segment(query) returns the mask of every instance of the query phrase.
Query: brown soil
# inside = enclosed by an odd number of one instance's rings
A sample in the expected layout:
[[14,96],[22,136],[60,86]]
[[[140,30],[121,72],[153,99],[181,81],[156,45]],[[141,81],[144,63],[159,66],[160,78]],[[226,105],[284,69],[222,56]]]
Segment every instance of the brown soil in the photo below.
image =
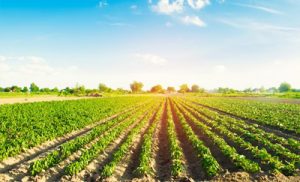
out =
[[155,154],[156,152],[156,175],[159,181],[167,181],[171,180],[171,172],[170,168],[171,166],[170,151],[168,142],[167,129],[167,109],[165,105],[165,107],[162,115],[162,119],[159,128],[158,127],[159,130],[156,136],[155,137],[156,146],[157,148]]
[[5,104],[25,103],[39,102],[48,101],[58,101],[71,100],[88,99],[93,99],[90,97],[70,97],[52,96],[42,96],[38,97],[29,97],[11,98],[0,98],[0,105]]
[[183,150],[184,155],[187,161],[186,167],[188,168],[189,174],[194,180],[200,180],[207,179],[202,169],[199,158],[198,158],[196,153],[193,147],[189,141],[182,127],[178,117],[175,112],[174,107],[172,101],[171,103],[171,110],[173,117],[177,134],[177,136],[180,142],[181,146],[181,147]]
[[227,173],[216,177],[211,180],[211,181],[218,182],[230,181],[231,182],[251,182],[255,181],[262,182],[300,182],[300,176],[295,176],[287,177],[279,173],[275,174],[268,174],[264,173],[256,174],[251,174],[244,172],[237,172],[233,173]]

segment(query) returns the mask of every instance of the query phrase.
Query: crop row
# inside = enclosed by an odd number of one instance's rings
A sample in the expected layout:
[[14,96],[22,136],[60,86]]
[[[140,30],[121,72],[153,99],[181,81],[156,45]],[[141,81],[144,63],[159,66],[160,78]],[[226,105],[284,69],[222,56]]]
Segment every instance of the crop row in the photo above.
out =
[[126,113],[121,114],[111,120],[107,121],[104,123],[99,125],[94,128],[87,134],[83,136],[78,137],[75,139],[65,143],[60,146],[58,150],[54,150],[44,157],[38,160],[37,160],[30,164],[30,171],[31,175],[35,175],[41,172],[42,171],[54,166],[71,155],[73,153],[77,151],[93,140],[95,139],[104,132],[108,130],[113,126],[124,120],[124,119],[128,117],[132,114],[137,110],[137,108],[133,110]]
[[144,136],[142,143],[141,151],[139,155],[139,162],[138,166],[135,170],[135,174],[139,175],[137,176],[153,175],[153,171],[150,164],[151,162],[152,157],[153,137],[156,129],[159,122],[162,118],[163,107],[161,107],[155,116],[153,123],[152,123],[147,132]]
[[[299,165],[300,161],[300,155],[298,155],[292,152],[281,144],[276,142],[272,143],[268,138],[272,137],[278,140],[282,143],[287,144],[285,139],[281,137],[275,137],[276,135],[265,132],[261,130],[257,130],[253,127],[250,128],[255,132],[253,132],[248,130],[247,128],[249,128],[246,124],[242,126],[236,123],[243,122],[242,120],[238,120],[224,115],[219,115],[214,112],[199,106],[193,105],[195,106],[189,105],[187,106],[190,108],[192,108],[204,110],[206,113],[210,113],[210,115],[213,119],[221,124],[225,125],[228,128],[242,134],[241,136],[246,140],[250,141],[251,142],[256,142],[262,145],[271,151],[273,151],[274,155],[277,155],[290,160],[289,162],[293,163],[294,164]],[[291,140],[289,141],[294,140],[293,145],[289,146],[299,152],[299,142],[293,139],[289,139]],[[298,142],[298,145],[294,145],[297,144]]]
[[296,104],[290,104],[266,103],[255,101],[248,101],[235,99],[223,98],[206,98],[202,97],[200,98],[192,98],[193,100],[202,104],[222,110],[236,115],[255,120],[261,124],[273,126],[285,130],[292,131],[300,135],[300,106]]
[[113,98],[91,99],[70,101],[37,102],[35,103],[5,105],[0,107],[0,161],[8,157],[16,155],[24,151],[25,149],[33,147],[46,141],[51,140],[64,135],[78,129],[82,128],[87,125],[105,118],[119,112],[125,108],[129,108],[140,103],[152,100],[150,97],[117,97]]
[[[149,113],[131,130],[126,138],[126,139],[117,150],[112,154],[112,158],[109,163],[106,164],[103,168],[101,172],[101,176],[102,178],[106,178],[112,175],[115,170],[116,167],[129,151],[133,144],[134,138],[137,137],[142,131],[140,130],[151,122],[149,122],[152,116],[153,117],[154,117],[157,111],[157,109],[153,110],[152,108]],[[161,104],[159,104],[158,109],[161,108]]]
[[[171,163],[171,175],[174,177],[179,177],[185,170],[185,168],[183,160],[183,152],[177,137],[175,126],[171,112],[170,104],[168,104],[167,107],[167,130],[169,142],[170,149]],[[168,103],[170,102],[168,99]]]
[[151,103],[151,105],[142,109],[142,110],[136,113],[128,120],[124,122],[123,122],[119,125],[111,130],[99,139],[92,147],[88,149],[84,149],[81,155],[77,160],[70,164],[65,168],[65,173],[69,175],[73,175],[78,173],[84,169],[90,162],[106,149],[107,146],[113,141],[118,138],[118,137],[125,129],[129,127],[137,121],[137,120],[145,115],[144,112],[154,107],[154,103]]
[[216,176],[221,169],[220,165],[212,155],[210,149],[204,145],[204,144],[193,131],[191,127],[190,127],[182,113],[179,110],[176,105],[171,104],[172,107],[176,114],[186,136],[187,136],[188,140],[192,145],[200,161],[202,167],[205,173],[208,177]]
[[[249,142],[245,141],[242,137],[238,136],[235,132],[230,131],[231,126],[226,126],[227,121],[223,119],[219,119],[219,117],[217,113],[215,113],[214,120],[202,117],[203,116],[199,113],[195,112],[193,113],[199,116],[198,117],[208,125],[210,126],[221,134],[224,135],[232,141],[238,145],[246,150],[250,151],[254,157],[269,165],[273,170],[279,171],[285,174],[286,175],[292,175],[295,171],[295,165],[296,164],[292,163],[285,164],[276,157],[271,155],[265,148],[261,148],[261,150],[258,146],[254,146]],[[213,113],[211,112],[207,112],[207,109],[204,109],[198,106],[197,111],[201,110],[200,111],[211,117]],[[244,130],[245,133],[241,133],[242,136],[246,134],[249,131]],[[189,105],[190,108],[194,106]]]
[[300,151],[300,142],[292,138],[288,138],[288,139],[278,136],[273,133],[266,132],[263,130],[259,128],[258,128],[256,124],[249,124],[242,120],[238,120],[234,118],[230,117],[226,117],[221,115],[213,114],[214,112],[209,110],[202,107],[202,110],[206,110],[206,112],[208,112],[212,114],[212,117],[214,117],[214,119],[219,118],[223,118],[227,120],[227,122],[240,127],[254,134],[257,134],[264,138],[268,139],[275,142],[290,148],[295,151]]
[[201,122],[189,112],[180,105],[176,103],[178,108],[182,111],[187,118],[192,122],[206,135],[216,144],[224,155],[225,156],[229,158],[237,168],[241,168],[245,171],[252,173],[259,172],[260,168],[258,164],[248,159],[243,155],[238,154],[235,148],[227,144],[225,140],[212,131],[211,132],[211,127],[210,127],[206,125]]

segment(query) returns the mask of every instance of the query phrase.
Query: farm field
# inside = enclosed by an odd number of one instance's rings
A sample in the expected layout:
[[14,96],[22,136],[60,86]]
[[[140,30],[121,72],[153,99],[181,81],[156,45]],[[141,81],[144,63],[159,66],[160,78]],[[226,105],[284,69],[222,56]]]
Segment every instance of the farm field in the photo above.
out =
[[140,95],[94,99],[84,99],[68,101],[37,102],[33,103],[4,105],[0,107],[0,181],[151,181],[190,180],[201,181],[205,180],[220,181],[300,181],[300,105],[242,100],[217,97],[215,98],[178,95],[168,96],[144,96]]

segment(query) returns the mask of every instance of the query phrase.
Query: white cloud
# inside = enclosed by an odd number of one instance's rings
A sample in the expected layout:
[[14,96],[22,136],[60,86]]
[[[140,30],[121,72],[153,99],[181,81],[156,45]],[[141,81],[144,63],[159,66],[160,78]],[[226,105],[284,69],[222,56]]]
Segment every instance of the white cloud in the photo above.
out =
[[181,20],[184,24],[189,25],[194,25],[199,27],[203,27],[206,26],[205,22],[204,22],[197,16],[186,16],[181,19]]
[[98,4],[98,7],[103,8],[107,6],[108,6],[108,4],[106,0],[100,0]]
[[187,0],[188,3],[191,8],[196,9],[201,9],[207,5],[211,4],[210,3],[210,0]]
[[247,4],[236,3],[234,4],[238,6],[250,8],[258,10],[272,14],[283,14],[283,12],[270,8],[262,6],[253,5]]
[[184,0],[173,0],[175,1],[169,0],[159,0],[157,4],[158,5],[153,5],[152,8],[155,11],[159,13],[166,14],[179,13],[183,11],[184,5]]
[[138,54],[134,54],[134,57],[138,59],[136,60],[143,62],[152,64],[157,65],[164,65],[168,62],[167,59],[164,58],[157,55],[151,54],[142,54],[136,53]]

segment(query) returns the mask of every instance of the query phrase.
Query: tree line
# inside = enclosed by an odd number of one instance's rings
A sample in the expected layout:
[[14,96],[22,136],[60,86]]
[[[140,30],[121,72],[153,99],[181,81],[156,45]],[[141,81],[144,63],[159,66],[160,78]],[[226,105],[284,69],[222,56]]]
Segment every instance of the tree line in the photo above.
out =
[[[103,93],[117,93],[121,94],[132,93],[174,93],[178,92],[179,93],[186,93],[190,92],[195,93],[202,93],[206,92],[205,89],[200,87],[196,84],[193,84],[190,88],[187,83],[180,85],[178,90],[171,86],[165,88],[161,85],[155,85],[149,90],[145,91],[143,90],[144,84],[141,82],[134,81],[134,82],[130,84],[130,91],[122,88],[113,89],[102,83],[100,83],[97,89],[86,89],[84,85],[77,84],[74,88],[68,87],[61,89],[56,88],[58,87],[52,88],[41,88],[34,83],[31,83],[29,87],[25,86],[26,87],[13,86],[4,88],[0,86],[0,92],[5,92],[28,93],[57,93],[61,95],[95,95]],[[220,93],[224,93],[226,94],[243,92],[246,93],[267,93],[265,92],[271,93],[296,92],[300,92],[300,90],[294,89],[292,87],[289,83],[285,82],[280,84],[279,88],[273,87],[266,89],[264,87],[252,89],[248,88],[244,90],[238,90],[230,88],[219,88],[214,90],[213,92]]]

